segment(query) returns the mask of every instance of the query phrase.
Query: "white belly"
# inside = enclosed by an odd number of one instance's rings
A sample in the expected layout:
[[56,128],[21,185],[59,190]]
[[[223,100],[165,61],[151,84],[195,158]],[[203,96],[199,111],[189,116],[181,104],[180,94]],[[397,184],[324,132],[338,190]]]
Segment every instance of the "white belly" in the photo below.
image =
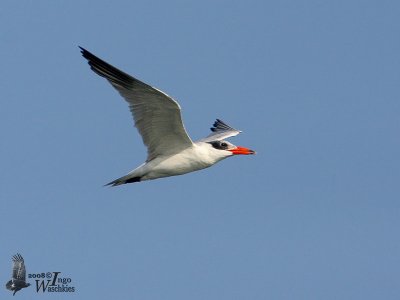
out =
[[211,166],[225,157],[215,157],[211,156],[207,149],[202,148],[195,145],[192,147],[185,150],[180,153],[166,158],[164,157],[160,157],[153,160],[144,165],[140,168],[143,173],[142,180],[147,180],[171,176],[180,175],[191,172],[203,169]]

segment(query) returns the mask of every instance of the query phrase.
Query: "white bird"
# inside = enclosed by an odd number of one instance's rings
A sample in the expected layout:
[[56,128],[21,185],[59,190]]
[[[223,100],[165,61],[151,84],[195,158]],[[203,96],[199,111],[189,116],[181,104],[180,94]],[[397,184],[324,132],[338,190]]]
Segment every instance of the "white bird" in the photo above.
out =
[[189,137],[183,125],[180,106],[176,101],[163,92],[121,71],[97,57],[82,47],[79,47],[83,56],[87,61],[93,71],[108,80],[112,85],[128,103],[136,126],[147,148],[148,156],[144,163],[124,176],[117,179],[107,184],[112,186],[184,174],[209,167],[225,158],[235,155],[245,155],[256,154],[253,150],[244,147],[236,146],[223,139],[238,135],[241,131],[234,129],[218,118],[211,129],[212,133],[207,137],[195,142]]

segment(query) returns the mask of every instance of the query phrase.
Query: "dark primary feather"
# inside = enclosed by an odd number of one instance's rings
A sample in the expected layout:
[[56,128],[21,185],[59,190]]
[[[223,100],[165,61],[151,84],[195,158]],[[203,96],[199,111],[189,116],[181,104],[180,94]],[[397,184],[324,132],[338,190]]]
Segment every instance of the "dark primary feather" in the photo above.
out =
[[91,53],[85,49],[79,46],[81,50],[82,56],[87,59],[88,63],[93,71],[100,76],[104,77],[110,81],[114,85],[120,86],[128,89],[132,88],[132,85],[137,84],[149,88],[149,90],[153,89],[152,87],[131,76],[109,64]]
[[12,278],[16,280],[26,281],[26,270],[23,257],[19,254],[17,254],[13,256],[13,267]]
[[212,128],[209,129],[213,132],[224,131],[237,131],[237,130],[230,126],[226,124],[226,123],[219,119],[215,119],[217,120],[215,121]]

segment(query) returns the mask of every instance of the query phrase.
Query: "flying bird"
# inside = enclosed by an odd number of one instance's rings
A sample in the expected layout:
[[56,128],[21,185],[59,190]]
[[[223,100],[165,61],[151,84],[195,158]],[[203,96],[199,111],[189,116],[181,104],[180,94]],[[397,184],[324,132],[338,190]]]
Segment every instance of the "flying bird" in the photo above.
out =
[[256,154],[253,150],[243,147],[233,145],[224,139],[238,135],[241,131],[235,129],[217,118],[211,129],[212,133],[203,139],[193,142],[186,132],[182,119],[180,106],[176,101],[165,93],[127,74],[104,61],[82,47],[79,47],[83,56],[88,62],[92,70],[100,76],[105,78],[119,93],[127,101],[136,126],[147,149],[147,158],[144,163],[127,174],[107,184],[113,186],[172,176],[179,175],[207,168],[224,159],[236,155],[245,155]]
[[7,282],[5,287],[9,290],[13,291],[13,295],[15,295],[15,293],[23,288],[30,286],[30,283],[26,283],[26,270],[23,257],[19,254],[17,254],[13,256],[12,260],[13,262],[12,279]]

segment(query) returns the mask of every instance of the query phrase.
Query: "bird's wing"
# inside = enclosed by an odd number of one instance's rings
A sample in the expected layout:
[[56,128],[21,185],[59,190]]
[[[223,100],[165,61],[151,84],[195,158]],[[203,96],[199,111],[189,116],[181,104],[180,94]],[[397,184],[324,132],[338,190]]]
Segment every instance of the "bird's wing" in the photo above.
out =
[[23,257],[19,254],[17,254],[13,256],[13,266],[12,279],[14,280],[25,281],[26,279],[26,270]]
[[230,137],[238,135],[241,131],[234,128],[226,124],[226,123],[219,119],[217,119],[211,128],[212,133],[205,138],[204,138],[199,141],[203,142],[207,142],[223,140]]
[[148,151],[147,162],[159,155],[169,155],[177,153],[193,145],[192,141],[185,130],[182,120],[180,107],[178,103],[168,95],[157,89],[148,85],[121,71],[97,57],[80,46],[83,57],[87,59],[92,70],[99,75],[107,79],[128,103],[136,126]]

